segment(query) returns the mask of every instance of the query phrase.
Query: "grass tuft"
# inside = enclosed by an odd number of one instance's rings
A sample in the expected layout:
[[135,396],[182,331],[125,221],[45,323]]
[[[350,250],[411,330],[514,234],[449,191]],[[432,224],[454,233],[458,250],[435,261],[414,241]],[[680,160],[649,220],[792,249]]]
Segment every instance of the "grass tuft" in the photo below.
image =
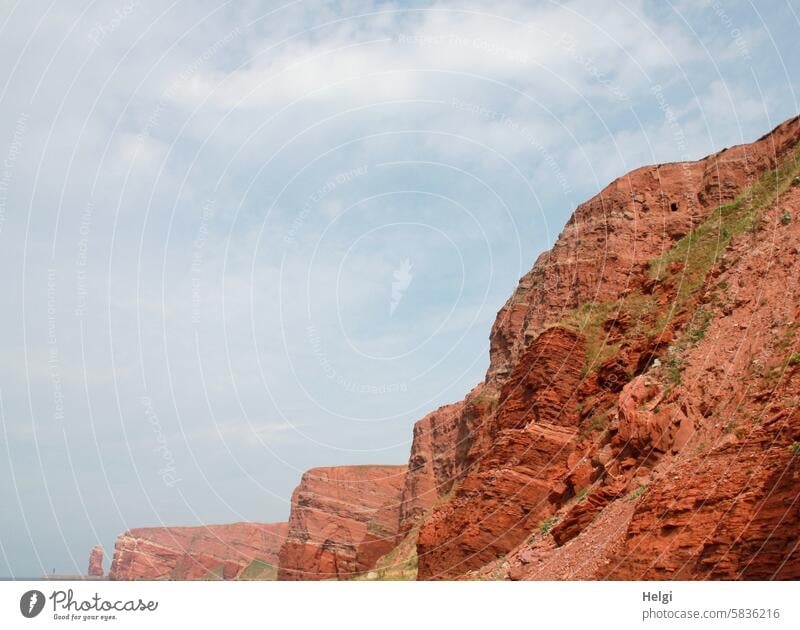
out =
[[555,525],[556,521],[555,517],[551,517],[541,522],[538,528],[540,534],[544,535],[548,533],[552,528]]
[[627,496],[626,500],[630,502],[634,501],[640,497],[641,497],[643,493],[647,490],[649,484],[645,484],[640,486],[640,487],[633,491]]

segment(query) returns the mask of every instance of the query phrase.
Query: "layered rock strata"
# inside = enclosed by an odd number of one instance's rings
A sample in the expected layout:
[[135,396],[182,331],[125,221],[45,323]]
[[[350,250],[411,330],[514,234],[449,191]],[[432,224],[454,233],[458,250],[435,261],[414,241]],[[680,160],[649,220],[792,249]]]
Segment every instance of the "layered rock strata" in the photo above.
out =
[[181,580],[211,579],[216,580],[251,579],[274,579],[277,571],[278,553],[285,539],[288,529],[287,523],[236,523],[232,524],[191,527],[163,527],[131,529],[117,538],[109,578],[113,580],[158,580],[162,579]]
[[351,579],[372,568],[377,560],[395,546],[399,524],[401,493],[404,486],[406,466],[352,466],[348,467],[314,468],[306,472],[292,495],[292,506],[287,537],[280,551],[278,580],[296,580]]
[[[548,577],[518,561],[518,555],[543,561],[578,541],[613,504],[630,502],[634,509],[620,509],[616,532],[605,531],[602,548],[625,559],[582,571],[579,576],[620,578],[791,577],[797,574],[796,489],[798,437],[795,370],[800,361],[794,329],[798,305],[798,193],[800,123],[794,118],[753,144],[735,147],[695,162],[641,168],[619,179],[576,210],[553,249],[542,255],[499,314],[491,335],[491,364],[481,390],[497,393],[487,413],[469,423],[468,448],[451,466],[461,472],[448,497],[423,517],[417,545],[420,579],[440,579],[474,575]],[[763,401],[751,401],[754,363],[774,379]]]

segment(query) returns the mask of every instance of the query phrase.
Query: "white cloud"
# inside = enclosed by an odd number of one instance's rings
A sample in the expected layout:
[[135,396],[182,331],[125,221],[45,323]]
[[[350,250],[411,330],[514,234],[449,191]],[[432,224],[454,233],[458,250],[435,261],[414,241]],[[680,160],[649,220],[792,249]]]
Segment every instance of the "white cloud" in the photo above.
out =
[[441,77],[476,77],[498,86],[506,85],[536,92],[546,80],[549,86],[539,96],[552,105],[568,84],[579,93],[603,93],[605,80],[618,82],[623,89],[636,90],[643,77],[662,68],[688,62],[700,55],[696,43],[673,25],[659,24],[628,8],[587,2],[561,7],[521,4],[488,11],[480,8],[451,10],[439,5],[426,12],[388,12],[379,18],[366,18],[361,29],[351,29],[347,23],[333,25],[311,39],[301,33],[287,41],[264,41],[243,66],[233,71],[204,68],[170,94],[176,102],[187,106],[212,105],[227,110],[238,108],[275,108],[301,100],[348,103],[375,102],[400,98],[424,98]]
[[144,168],[151,169],[161,164],[168,148],[165,144],[151,137],[136,135],[128,133],[123,133],[119,139],[117,146],[118,157],[125,166],[130,166],[140,169]]

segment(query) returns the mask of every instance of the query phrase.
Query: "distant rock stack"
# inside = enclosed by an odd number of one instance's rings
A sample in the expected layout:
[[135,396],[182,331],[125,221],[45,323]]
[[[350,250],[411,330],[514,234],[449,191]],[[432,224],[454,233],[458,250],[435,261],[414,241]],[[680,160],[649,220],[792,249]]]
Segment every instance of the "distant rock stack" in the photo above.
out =
[[103,577],[104,575],[103,563],[104,555],[104,550],[102,545],[98,544],[92,548],[89,559],[88,574],[89,577]]

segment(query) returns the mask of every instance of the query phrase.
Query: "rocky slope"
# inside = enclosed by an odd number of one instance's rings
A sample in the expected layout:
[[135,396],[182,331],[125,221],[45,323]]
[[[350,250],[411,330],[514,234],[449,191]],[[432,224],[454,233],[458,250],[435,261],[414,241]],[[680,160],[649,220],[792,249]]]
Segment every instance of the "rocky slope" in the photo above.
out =
[[288,580],[350,579],[372,568],[377,559],[395,547],[398,530],[401,493],[404,485],[406,466],[353,466],[347,467],[317,468],[307,471],[292,496],[292,506],[287,537],[280,551],[278,579]]
[[285,539],[288,528],[286,523],[261,524],[257,523],[236,523],[236,524],[189,527],[173,527],[132,529],[119,536],[116,542],[109,580],[162,579],[187,580],[198,579],[275,579],[278,553]]
[[452,495],[423,519],[418,539],[419,577],[428,579],[464,577],[563,578],[767,578],[800,576],[797,533],[800,463],[798,399],[799,339],[795,337],[800,269],[800,162],[797,149],[800,125],[794,118],[755,143],[730,149],[697,162],[641,168],[618,180],[577,209],[552,251],[541,256],[499,315],[492,332],[491,365],[482,391],[493,399],[486,414],[469,425],[471,447],[453,469],[464,471],[454,484]]

